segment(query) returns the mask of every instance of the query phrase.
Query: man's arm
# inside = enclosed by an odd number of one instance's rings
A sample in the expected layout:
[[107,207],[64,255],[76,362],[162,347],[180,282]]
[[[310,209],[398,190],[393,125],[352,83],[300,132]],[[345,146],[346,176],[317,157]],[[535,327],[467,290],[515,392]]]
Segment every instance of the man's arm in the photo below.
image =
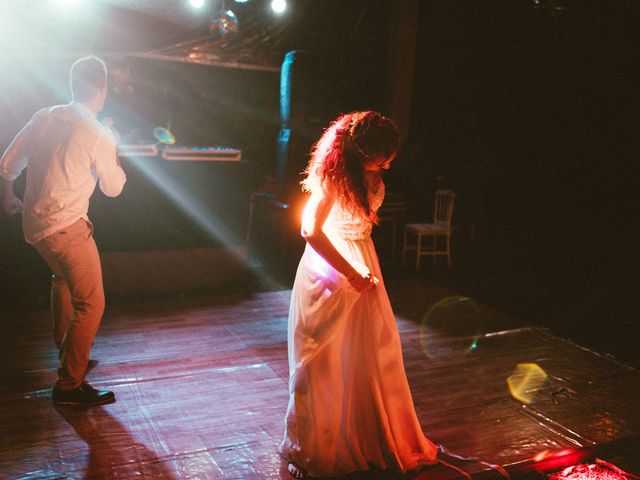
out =
[[13,188],[15,180],[27,165],[26,147],[28,143],[28,139],[33,120],[33,118],[16,136],[11,143],[0,160],[0,174],[2,189],[2,206],[5,212],[9,215],[13,215],[22,212],[22,201],[15,196]]
[[16,214],[22,212],[23,205],[21,200],[15,196],[13,189],[14,180],[9,180],[1,176],[2,180],[2,203],[3,209],[7,214],[11,216]]
[[116,197],[121,193],[126,181],[125,171],[121,168],[117,153],[116,140],[111,132],[106,132],[100,138],[94,151],[94,168],[99,181],[99,187],[104,194],[110,197]]

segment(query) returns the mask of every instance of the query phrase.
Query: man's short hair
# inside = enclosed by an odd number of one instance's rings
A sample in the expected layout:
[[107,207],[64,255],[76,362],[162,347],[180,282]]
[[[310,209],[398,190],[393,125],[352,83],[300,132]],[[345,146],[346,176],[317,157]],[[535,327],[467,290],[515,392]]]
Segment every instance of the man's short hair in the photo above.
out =
[[70,70],[70,84],[72,96],[75,101],[81,101],[90,100],[107,85],[107,66],[103,60],[95,56],[86,56],[75,61]]

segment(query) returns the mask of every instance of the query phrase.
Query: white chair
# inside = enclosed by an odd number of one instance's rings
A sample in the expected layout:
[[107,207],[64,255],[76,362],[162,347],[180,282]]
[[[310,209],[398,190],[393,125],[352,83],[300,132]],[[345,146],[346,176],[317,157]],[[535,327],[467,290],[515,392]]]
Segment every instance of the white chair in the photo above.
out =
[[[455,193],[450,190],[437,190],[435,203],[433,223],[418,223],[405,225],[404,230],[402,259],[404,264],[406,257],[407,250],[416,250],[416,271],[419,270],[421,256],[431,256],[435,261],[435,256],[447,256],[448,266],[451,267],[451,244],[452,224],[451,222],[455,200]],[[409,245],[408,240],[409,235],[416,235],[416,243]],[[429,242],[423,243],[423,237],[431,238]]]

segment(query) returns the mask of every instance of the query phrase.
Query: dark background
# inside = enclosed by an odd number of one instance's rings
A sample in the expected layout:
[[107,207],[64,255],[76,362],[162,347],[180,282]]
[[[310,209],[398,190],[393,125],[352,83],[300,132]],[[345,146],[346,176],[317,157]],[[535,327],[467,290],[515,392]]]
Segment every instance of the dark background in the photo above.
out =
[[[427,263],[419,274],[590,346],[638,363],[637,344],[640,340],[637,259],[634,249],[639,155],[637,145],[640,126],[640,5],[638,1],[508,0],[419,1],[418,28],[408,137],[387,180],[389,191],[406,195],[409,205],[409,219],[428,220],[437,182],[458,192],[455,223],[476,225],[476,241],[471,245],[462,233],[454,243],[454,267]],[[136,93],[130,101],[152,127],[169,121],[180,145],[224,145],[242,149],[245,160],[238,170],[213,170],[196,176],[219,186],[207,202],[217,204],[230,235],[240,243],[248,210],[248,193],[276,171],[280,73],[141,59],[129,59]],[[123,57],[123,52],[144,51],[207,33],[207,22],[173,2],[158,2],[152,16],[147,1],[106,8],[101,27],[72,35],[62,20],[34,21],[31,27],[57,40],[45,48],[26,45],[23,53],[14,50],[0,55],[0,147],[4,147],[37,108],[66,100],[66,74],[74,53],[97,52],[112,61]],[[292,1],[289,14],[274,20],[264,11],[267,2],[253,1],[243,5],[231,4],[243,25],[260,16],[270,36],[263,42],[268,54],[281,60],[287,50],[309,50],[349,58],[359,71],[359,88],[368,94],[373,108],[389,109],[387,75],[390,55],[404,55],[390,42],[392,2],[359,0]],[[127,224],[118,229],[96,228],[103,249],[183,248],[217,243],[194,225],[176,232],[170,228],[180,213],[157,191],[155,207],[164,206],[149,229],[165,224],[164,236],[131,234]],[[41,294],[47,271],[22,242],[17,219],[0,217],[4,297]],[[388,262],[389,275],[412,274]]]
[[[481,2],[421,2],[421,10],[411,140],[417,153],[410,170],[420,171],[419,182],[430,187],[424,190],[428,196],[438,175],[444,176],[444,182],[458,192],[460,222],[470,221],[479,226],[477,243],[454,275],[453,284],[489,302],[584,343],[637,360],[640,312],[635,299],[640,286],[633,237],[636,228],[638,137],[640,130],[640,73],[637,60],[640,49],[639,8],[636,2],[542,2],[537,8],[533,3],[501,1]],[[411,191],[420,191],[415,183]]]

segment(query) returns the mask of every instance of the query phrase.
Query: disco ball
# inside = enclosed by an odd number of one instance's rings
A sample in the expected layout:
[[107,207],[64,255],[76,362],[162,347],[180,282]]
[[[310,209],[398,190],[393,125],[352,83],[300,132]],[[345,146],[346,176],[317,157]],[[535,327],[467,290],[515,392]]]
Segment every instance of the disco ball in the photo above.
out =
[[237,33],[239,29],[239,24],[236,15],[230,10],[222,9],[218,14],[212,17],[209,26],[209,30],[211,34],[222,36],[222,37]]

